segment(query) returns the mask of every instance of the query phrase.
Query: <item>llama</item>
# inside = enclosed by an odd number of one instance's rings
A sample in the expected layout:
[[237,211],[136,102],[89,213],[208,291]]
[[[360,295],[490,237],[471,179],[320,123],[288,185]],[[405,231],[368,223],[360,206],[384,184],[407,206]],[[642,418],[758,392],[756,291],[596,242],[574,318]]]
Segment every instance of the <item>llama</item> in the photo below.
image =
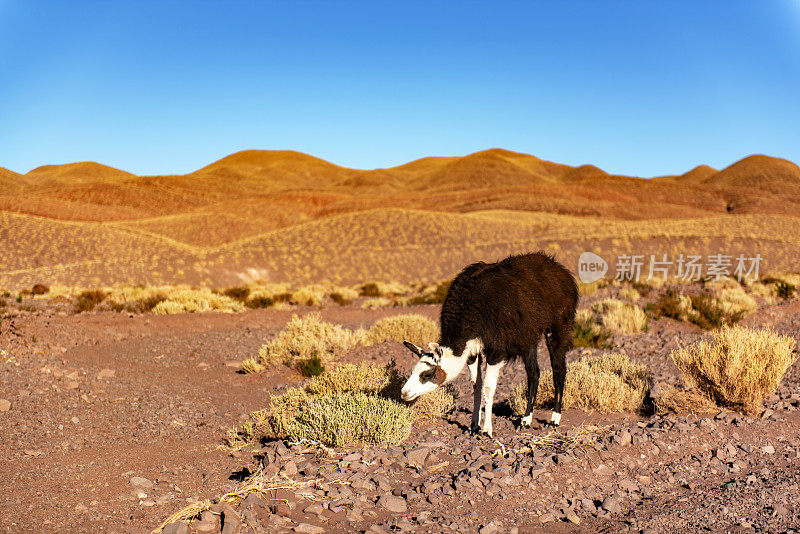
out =
[[[526,413],[521,422],[523,426],[531,425],[540,375],[537,350],[539,341],[544,334],[552,366],[555,391],[555,400],[550,422],[555,426],[560,424],[566,372],[566,354],[572,347],[573,324],[578,297],[577,285],[571,273],[547,254],[539,252],[509,257],[496,263],[477,263],[467,266],[452,282],[442,306],[440,318],[441,334],[438,343],[430,343],[427,351],[407,341],[403,344],[420,358],[402,389],[403,400],[410,401],[454,380],[468,366],[474,397],[471,430],[492,436],[492,406],[499,374],[507,363],[521,357],[525,366],[528,388]],[[485,376],[481,376],[482,360],[486,363]]]

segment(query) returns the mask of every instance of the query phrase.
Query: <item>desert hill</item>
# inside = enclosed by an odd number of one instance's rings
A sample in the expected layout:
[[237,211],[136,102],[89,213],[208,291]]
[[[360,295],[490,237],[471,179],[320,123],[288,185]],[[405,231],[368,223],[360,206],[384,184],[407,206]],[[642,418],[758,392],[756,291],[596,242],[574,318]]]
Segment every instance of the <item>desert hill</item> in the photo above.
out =
[[[789,161],[760,155],[750,156],[719,171],[703,164],[681,175],[648,179],[610,174],[592,165],[573,167],[506,150],[491,149],[460,157],[429,157],[385,169],[363,170],[347,168],[295,151],[240,151],[185,175],[140,176],[92,162],[41,166],[23,175],[0,167],[0,218],[4,251],[0,258],[0,287],[46,280],[85,285],[117,281],[150,282],[231,283],[248,270],[268,272],[271,279],[358,281],[362,278],[429,278],[448,274],[464,262],[543,247],[571,258],[583,247],[632,252],[645,246],[690,247],[737,246],[748,250],[769,249],[774,265],[797,263],[798,244],[790,238],[800,234],[800,167]],[[421,262],[419,254],[434,250],[438,258]]]

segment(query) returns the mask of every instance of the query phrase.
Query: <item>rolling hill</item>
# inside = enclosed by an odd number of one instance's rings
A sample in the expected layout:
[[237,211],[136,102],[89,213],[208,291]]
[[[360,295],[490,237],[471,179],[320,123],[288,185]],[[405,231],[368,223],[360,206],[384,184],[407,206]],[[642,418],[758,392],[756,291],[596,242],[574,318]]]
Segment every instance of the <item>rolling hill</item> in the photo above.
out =
[[0,287],[16,287],[38,282],[80,285],[119,282],[218,284],[235,283],[249,269],[268,273],[271,280],[356,282],[369,278],[428,279],[450,275],[466,262],[544,247],[573,262],[582,249],[616,253],[686,248],[711,253],[715,247],[735,247],[768,255],[773,270],[788,269],[797,264],[800,215],[800,167],[789,161],[756,154],[719,171],[703,164],[682,175],[648,179],[610,174],[592,165],[573,167],[506,150],[491,149],[460,157],[429,157],[387,169],[364,170],[345,168],[299,152],[251,150],[235,153],[187,175],[139,176],[94,162],[41,166],[23,175],[0,167],[0,238],[5,250],[0,256]]

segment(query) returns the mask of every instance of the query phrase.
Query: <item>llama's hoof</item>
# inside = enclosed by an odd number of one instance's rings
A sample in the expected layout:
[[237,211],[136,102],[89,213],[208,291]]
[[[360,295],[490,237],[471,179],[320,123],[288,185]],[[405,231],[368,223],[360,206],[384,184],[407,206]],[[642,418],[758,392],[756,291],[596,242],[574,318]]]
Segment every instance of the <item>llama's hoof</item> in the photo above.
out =
[[521,421],[521,426],[524,427],[530,427],[532,423],[533,418],[533,414],[531,413],[522,418]]
[[558,427],[560,425],[561,417],[561,413],[555,412],[553,412],[551,416],[550,424],[554,427]]

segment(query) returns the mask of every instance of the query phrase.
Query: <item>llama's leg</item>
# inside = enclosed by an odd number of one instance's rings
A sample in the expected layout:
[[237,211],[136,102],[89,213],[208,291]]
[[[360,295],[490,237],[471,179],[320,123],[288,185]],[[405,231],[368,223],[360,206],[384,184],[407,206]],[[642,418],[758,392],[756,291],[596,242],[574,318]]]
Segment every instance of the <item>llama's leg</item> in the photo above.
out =
[[556,427],[560,424],[567,366],[566,365],[566,353],[571,347],[572,324],[559,324],[546,333],[546,341],[551,361],[551,365],[553,373],[554,393],[554,407],[550,422]]
[[492,423],[492,419],[493,399],[498,379],[500,372],[505,365],[505,361],[500,362],[491,366],[487,361],[483,389],[484,419],[480,430],[491,437],[493,432]]
[[521,421],[522,426],[531,426],[533,415],[533,411],[536,401],[540,376],[540,370],[538,362],[538,347],[534,344],[530,349],[528,354],[524,361],[527,378],[527,407],[524,415]]
[[471,428],[471,432],[478,432],[480,424],[481,408],[481,391],[483,383],[481,372],[482,353],[478,353],[475,357],[474,363],[468,364],[471,380],[473,384],[473,394],[474,398]]

